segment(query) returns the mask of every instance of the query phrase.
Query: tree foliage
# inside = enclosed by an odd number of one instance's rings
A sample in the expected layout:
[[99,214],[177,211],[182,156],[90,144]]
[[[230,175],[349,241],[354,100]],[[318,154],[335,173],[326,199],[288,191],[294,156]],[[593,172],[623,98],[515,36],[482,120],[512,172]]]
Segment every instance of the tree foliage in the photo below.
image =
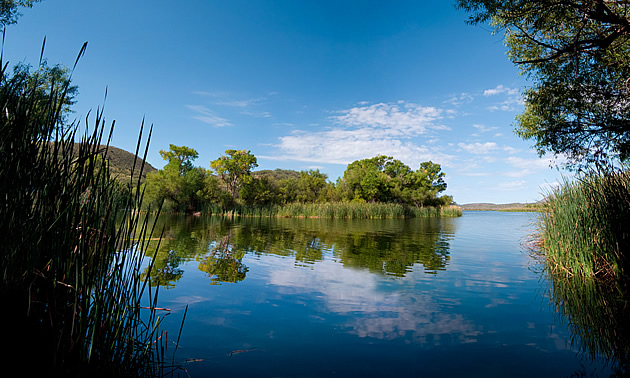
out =
[[21,16],[18,10],[19,7],[32,7],[34,3],[42,1],[40,0],[0,0],[0,24],[3,29],[8,25],[17,23],[17,19]]
[[570,164],[579,167],[590,164],[609,164],[617,159],[627,160],[630,156],[630,4],[626,1],[586,0],[458,0],[458,6],[471,13],[469,23],[489,22],[505,33],[509,56],[534,83],[525,92],[525,111],[517,119],[517,134],[524,138],[533,140],[540,155],[550,152],[567,155]]
[[184,212],[196,212],[218,207],[224,211],[231,211],[238,207],[270,207],[295,203],[305,204],[346,201],[365,202],[394,203],[411,206],[436,206],[451,205],[451,196],[439,196],[447,187],[439,164],[428,162],[421,163],[419,169],[415,171],[400,161],[387,156],[380,155],[369,159],[358,160],[348,165],[343,177],[338,179],[336,185],[328,180],[328,176],[317,169],[298,171],[276,169],[252,172],[257,165],[257,158],[248,150],[226,150],[224,155],[210,164],[216,174],[192,164],[198,156],[197,151],[188,147],[171,145],[168,151],[163,150],[159,152],[167,162],[163,169],[147,175],[145,190],[147,202],[153,206],[163,202],[165,211]]
[[164,200],[164,209],[168,211],[177,211],[190,213],[199,210],[201,203],[205,198],[212,197],[212,185],[205,169],[193,166],[192,162],[198,157],[197,151],[191,148],[171,144],[169,151],[161,150],[160,154],[167,163],[162,170],[148,174],[146,180],[146,195],[147,203],[155,206]]
[[435,205],[449,205],[452,199],[448,196],[440,197],[437,196],[447,188],[443,178],[445,174],[441,170],[441,166],[430,161],[421,163],[420,168],[415,171],[400,161],[387,156],[380,155],[372,158],[355,161],[348,165],[343,177],[338,184],[338,188],[341,193],[342,198],[359,202],[394,202],[418,206]]
[[240,150],[228,149],[223,156],[216,160],[212,161],[210,165],[220,178],[226,187],[227,191],[231,194],[233,203],[236,200],[238,192],[242,185],[251,181],[251,173],[252,169],[258,166],[256,157],[250,151]]

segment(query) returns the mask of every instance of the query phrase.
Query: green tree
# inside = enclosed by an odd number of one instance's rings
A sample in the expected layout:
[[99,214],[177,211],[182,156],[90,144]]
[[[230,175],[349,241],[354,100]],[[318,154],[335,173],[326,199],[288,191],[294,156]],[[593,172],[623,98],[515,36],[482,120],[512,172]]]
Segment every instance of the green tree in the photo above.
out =
[[297,189],[297,201],[310,203],[317,202],[322,202],[326,201],[326,197],[327,175],[317,170],[300,171],[300,177],[297,181],[296,185]]
[[212,161],[210,165],[220,178],[226,187],[226,189],[231,195],[233,205],[238,195],[239,190],[242,185],[251,181],[251,173],[252,169],[258,166],[256,157],[248,151],[240,150],[228,149],[223,156],[216,160]]
[[210,196],[208,179],[206,170],[200,167],[195,167],[191,164],[198,156],[197,151],[191,148],[171,144],[169,151],[161,150],[160,154],[167,163],[162,170],[148,174],[146,180],[146,195],[147,203],[152,204],[164,201],[164,209],[168,211],[184,211],[190,213],[199,210],[205,198]]
[[489,22],[504,33],[510,57],[532,81],[532,86],[525,90],[525,111],[517,119],[517,134],[524,138],[533,140],[540,155],[550,152],[568,156],[570,165],[578,168],[590,164],[609,164],[617,159],[626,160],[630,157],[630,23],[628,1],[584,0],[457,0],[457,6],[471,13],[469,22],[473,24]]
[[32,7],[34,3],[42,1],[40,0],[0,0],[0,24],[2,27],[2,29],[11,24],[15,24],[17,20],[21,15],[18,10],[19,7]]
[[74,100],[78,92],[78,87],[70,84],[71,80],[71,70],[63,65],[58,64],[50,68],[45,60],[43,60],[35,71],[32,66],[23,63],[19,63],[13,67],[13,77],[12,81],[16,84],[15,93],[24,96],[28,96],[29,102],[23,105],[28,107],[29,111],[44,120],[49,114],[55,113],[56,125],[59,129],[68,123],[68,114],[71,113],[71,107],[76,101]]
[[392,157],[380,155],[372,158],[355,161],[349,164],[339,185],[339,189],[343,198],[354,201],[361,202],[386,202],[390,197],[389,177],[384,172],[385,164],[392,161]]
[[412,202],[417,206],[425,206],[423,205],[434,206],[449,205],[452,200],[451,196],[438,197],[439,194],[447,189],[447,185],[444,180],[445,173],[441,172],[441,165],[429,161],[421,163],[419,169],[413,173],[410,197]]

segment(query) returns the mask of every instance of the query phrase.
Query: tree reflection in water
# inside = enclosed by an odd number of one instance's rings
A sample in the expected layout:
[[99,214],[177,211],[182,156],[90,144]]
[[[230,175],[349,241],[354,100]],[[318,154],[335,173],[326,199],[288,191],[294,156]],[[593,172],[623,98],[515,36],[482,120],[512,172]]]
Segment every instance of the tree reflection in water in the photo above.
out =
[[234,250],[233,246],[230,242],[230,235],[222,237],[219,241],[214,242],[209,254],[196,256],[199,263],[198,269],[209,274],[211,284],[215,285],[224,282],[236,283],[245,279],[248,268],[242,262],[245,252],[242,250]]
[[173,287],[184,273],[180,266],[187,261],[197,261],[199,270],[208,273],[212,284],[227,282],[237,283],[245,279],[248,269],[242,262],[246,255],[272,254],[295,258],[295,266],[305,266],[324,260],[326,255],[347,267],[366,269],[373,273],[404,277],[417,264],[423,265],[425,273],[435,274],[446,269],[450,258],[449,241],[454,234],[455,220],[435,218],[378,220],[252,218],[161,216],[158,220],[158,229],[164,228],[164,234],[157,252],[154,269],[145,272],[162,286]]

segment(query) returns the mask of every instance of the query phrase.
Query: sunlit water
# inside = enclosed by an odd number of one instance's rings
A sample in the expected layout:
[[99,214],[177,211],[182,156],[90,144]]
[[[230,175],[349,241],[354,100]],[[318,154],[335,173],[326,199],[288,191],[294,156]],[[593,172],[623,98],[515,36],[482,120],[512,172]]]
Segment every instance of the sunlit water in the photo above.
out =
[[212,376],[311,377],[340,376],[402,376],[533,377],[581,374],[609,375],[611,367],[603,360],[593,360],[573,346],[566,322],[550,309],[545,282],[522,244],[532,231],[533,214],[524,213],[466,212],[462,218],[388,220],[251,219],[191,218],[164,219],[168,223],[152,276],[161,278],[160,305],[172,309],[165,321],[171,343],[176,337],[184,307],[189,306],[176,359],[192,377]]

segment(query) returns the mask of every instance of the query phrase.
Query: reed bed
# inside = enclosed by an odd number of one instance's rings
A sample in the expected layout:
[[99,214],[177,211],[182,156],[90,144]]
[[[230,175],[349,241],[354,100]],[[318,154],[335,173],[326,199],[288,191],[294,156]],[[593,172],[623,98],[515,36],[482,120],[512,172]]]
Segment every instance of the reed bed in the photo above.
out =
[[591,173],[573,182],[566,181],[548,195],[544,210],[539,217],[539,223],[541,251],[550,269],[562,272],[566,275],[621,279],[627,279],[628,269],[628,258],[630,251],[630,172],[626,171]]
[[358,219],[381,219],[427,217],[457,217],[463,215],[461,210],[458,206],[438,207],[421,207],[407,206],[399,204],[385,203],[328,202],[327,202],[325,203],[291,203],[283,205],[275,205],[255,207],[237,206],[233,209],[227,209],[216,206],[210,206],[203,211],[208,214],[220,215],[231,214],[242,216],[281,217],[288,217]]
[[[0,229],[3,233],[3,252],[0,256],[0,299],[4,305],[0,315],[2,324],[19,335],[3,342],[4,372],[19,369],[24,372],[57,376],[151,376],[165,374],[170,368],[164,354],[168,342],[158,326],[166,312],[157,308],[157,293],[139,275],[146,245],[131,241],[150,239],[153,225],[141,221],[134,209],[139,208],[143,193],[129,196],[132,183],[125,189],[110,177],[107,161],[100,157],[105,126],[102,111],[97,111],[92,132],[85,132],[77,146],[78,124],[64,125],[61,121],[66,87],[43,82],[39,78],[23,73],[10,74],[0,60],[0,154],[0,194]],[[46,83],[52,92],[42,97],[40,87]],[[133,169],[141,172],[143,168],[139,158]],[[108,148],[112,125],[104,148]]]

